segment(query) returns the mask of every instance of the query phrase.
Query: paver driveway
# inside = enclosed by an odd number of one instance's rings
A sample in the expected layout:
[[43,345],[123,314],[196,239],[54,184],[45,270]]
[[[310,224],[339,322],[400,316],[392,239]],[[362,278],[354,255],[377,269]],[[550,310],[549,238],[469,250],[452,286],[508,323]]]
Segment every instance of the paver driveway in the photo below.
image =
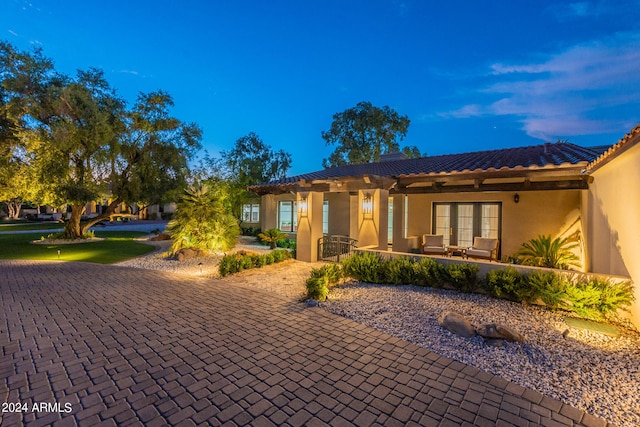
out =
[[[9,412],[1,413],[1,426],[28,425],[294,425],[507,425],[605,425],[603,421],[540,394],[319,309],[308,309],[290,298],[210,279],[193,279],[157,272],[91,264],[0,261],[1,323],[0,401]],[[34,412],[33,403],[48,405]]]

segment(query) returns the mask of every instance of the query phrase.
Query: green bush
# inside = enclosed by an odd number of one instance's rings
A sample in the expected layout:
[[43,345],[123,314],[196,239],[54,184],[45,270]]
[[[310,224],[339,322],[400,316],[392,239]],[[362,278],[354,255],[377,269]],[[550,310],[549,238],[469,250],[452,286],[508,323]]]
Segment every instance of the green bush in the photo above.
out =
[[514,268],[508,268],[506,269],[492,270],[487,273],[483,285],[490,295],[498,298],[502,298],[517,302],[530,300],[532,296],[532,290],[527,279],[527,277]]
[[281,262],[285,260],[290,258],[290,254],[289,251],[282,249],[278,249],[273,251],[272,250],[273,259],[274,257],[274,262]]
[[567,305],[563,300],[566,296],[566,289],[569,283],[565,278],[553,272],[545,271],[539,271],[528,275],[527,281],[531,289],[532,299],[539,299],[543,301],[545,305],[553,309],[564,307]]
[[414,272],[415,276],[413,282],[418,286],[441,287],[442,282],[444,267],[431,258],[427,257],[424,257],[414,263]]
[[343,275],[342,266],[339,264],[328,264],[316,269],[312,269],[310,277],[306,280],[307,298],[319,300],[325,300],[329,292],[330,287],[335,285],[342,279]]
[[233,254],[225,255],[221,260],[219,264],[219,272],[220,276],[225,276],[253,268],[259,268],[277,262],[281,262],[291,257],[287,250],[276,250],[263,255],[257,254],[248,254],[242,251]]
[[344,273],[347,276],[352,277],[360,281],[370,283],[383,283],[385,278],[384,269],[385,260],[377,253],[371,252],[356,252],[356,253],[346,258],[341,261]]
[[455,289],[465,293],[473,292],[477,286],[477,276],[479,269],[477,265],[473,264],[463,264],[451,263],[446,266],[445,271],[445,275],[447,282],[454,286]]
[[398,285],[403,284],[414,284],[416,277],[414,267],[416,263],[409,258],[401,256],[401,257],[394,258],[384,263],[384,274],[385,282]]
[[329,292],[329,287],[328,278],[325,276],[321,276],[317,277],[311,277],[306,280],[307,298],[321,301],[325,300]]

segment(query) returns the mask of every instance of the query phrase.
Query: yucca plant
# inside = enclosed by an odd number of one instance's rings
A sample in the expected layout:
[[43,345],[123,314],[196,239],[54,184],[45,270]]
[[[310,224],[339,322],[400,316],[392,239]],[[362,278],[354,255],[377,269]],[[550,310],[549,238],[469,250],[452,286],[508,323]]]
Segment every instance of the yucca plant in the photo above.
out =
[[173,220],[169,222],[167,229],[173,240],[170,253],[175,254],[183,248],[201,249],[207,252],[214,251],[225,251],[231,249],[236,243],[240,230],[237,221],[232,215],[228,201],[228,193],[223,183],[207,183],[188,187],[177,204],[177,208]]
[[566,269],[579,266],[579,258],[571,251],[579,245],[577,243],[573,243],[567,238],[557,238],[552,240],[550,236],[544,236],[542,235],[523,244],[521,248],[515,254],[520,263],[527,265],[552,268]]

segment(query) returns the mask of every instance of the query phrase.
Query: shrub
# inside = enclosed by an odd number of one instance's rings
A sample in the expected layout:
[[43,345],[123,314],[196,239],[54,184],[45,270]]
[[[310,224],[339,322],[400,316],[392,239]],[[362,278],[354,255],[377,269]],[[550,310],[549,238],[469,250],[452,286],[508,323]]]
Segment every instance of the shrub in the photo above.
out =
[[219,264],[219,274],[223,277],[227,275],[236,273],[247,269],[263,267],[265,265],[283,261],[290,258],[289,252],[285,250],[277,250],[263,255],[255,254],[247,254],[246,252],[242,251],[232,254],[226,255],[222,258]]
[[568,238],[557,238],[551,241],[551,236],[539,236],[523,244],[521,248],[516,252],[515,256],[519,262],[525,265],[553,268],[567,269],[571,266],[577,266],[579,259],[571,250],[578,246],[577,243],[571,243]]
[[566,299],[566,289],[569,284],[568,281],[561,276],[553,272],[538,271],[528,276],[527,280],[532,292],[532,299],[540,299],[549,307],[554,309],[567,306],[566,302],[562,302],[565,297]]
[[424,257],[414,263],[414,274],[415,276],[413,281],[415,285],[422,286],[439,287],[442,282],[444,267],[431,258]]
[[384,263],[384,281],[389,283],[398,285],[403,284],[414,284],[416,277],[414,266],[416,263],[407,257],[402,256],[400,257],[394,258]]
[[614,283],[608,280],[600,279],[593,279],[586,282],[579,282],[574,285],[570,284],[566,289],[566,300],[570,305],[564,309],[569,309],[580,316],[598,320],[608,318],[618,310],[630,305],[634,298],[633,293],[633,289],[630,282]]
[[483,285],[490,295],[498,298],[502,298],[518,302],[530,300],[532,296],[532,290],[526,276],[522,275],[519,271],[514,268],[501,269],[489,271],[486,276]]
[[312,269],[310,277],[306,280],[307,294],[307,298],[319,300],[325,300],[329,292],[330,287],[335,285],[342,279],[343,275],[342,266],[339,264],[329,264],[316,269]]
[[273,251],[272,250],[273,259],[274,257],[274,262],[281,262],[285,260],[290,258],[290,253],[286,250],[282,249],[278,249]]
[[446,279],[456,289],[462,292],[472,292],[476,289],[477,283],[477,276],[479,269],[477,265],[473,264],[461,264],[453,263],[447,265],[445,269]]
[[370,283],[382,283],[384,280],[384,266],[385,262],[379,254],[372,252],[357,252],[341,261],[345,276],[352,277],[360,281]]

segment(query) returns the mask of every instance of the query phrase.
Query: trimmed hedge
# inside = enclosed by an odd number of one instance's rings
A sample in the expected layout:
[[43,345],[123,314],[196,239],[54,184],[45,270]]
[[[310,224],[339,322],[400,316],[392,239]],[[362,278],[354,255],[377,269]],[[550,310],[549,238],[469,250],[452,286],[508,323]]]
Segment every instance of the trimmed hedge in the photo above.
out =
[[241,251],[233,254],[225,255],[221,260],[219,266],[219,273],[221,277],[240,272],[247,269],[258,268],[271,264],[281,262],[291,258],[291,255],[289,251],[282,249],[277,249],[265,254],[252,254]]
[[478,281],[478,266],[474,264],[460,264],[454,263],[444,266],[429,258],[398,257],[389,260],[374,252],[357,252],[339,263],[313,270],[311,276],[307,281],[307,297],[324,301],[331,287],[344,277],[350,277],[363,282],[381,284],[409,284],[421,286],[438,287],[445,283],[462,292],[475,292],[482,289],[492,296],[517,302],[538,303],[542,302],[551,309],[560,309],[572,312],[579,316],[597,320],[609,319],[619,310],[624,310],[635,300],[631,281],[615,282],[604,279],[589,278],[582,276],[572,281],[565,276],[551,271],[540,271],[530,274],[523,274],[512,267],[490,271],[482,281]]

